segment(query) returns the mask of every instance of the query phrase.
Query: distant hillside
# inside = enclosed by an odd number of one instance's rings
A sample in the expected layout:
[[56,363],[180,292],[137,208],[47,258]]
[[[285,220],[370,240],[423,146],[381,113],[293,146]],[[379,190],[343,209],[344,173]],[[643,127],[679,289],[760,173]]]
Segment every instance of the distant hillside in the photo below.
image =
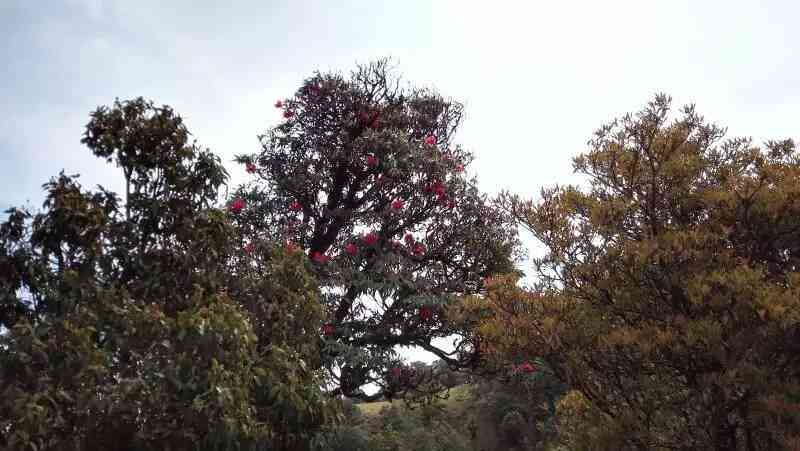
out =
[[439,400],[429,405],[410,405],[402,400],[352,404],[347,408],[348,424],[342,429],[340,442],[335,449],[341,451],[512,451],[555,450],[544,444],[540,417],[531,413],[541,411],[541,406],[530,404],[529,396],[522,392],[498,390],[495,384],[467,384],[451,388],[446,399]]

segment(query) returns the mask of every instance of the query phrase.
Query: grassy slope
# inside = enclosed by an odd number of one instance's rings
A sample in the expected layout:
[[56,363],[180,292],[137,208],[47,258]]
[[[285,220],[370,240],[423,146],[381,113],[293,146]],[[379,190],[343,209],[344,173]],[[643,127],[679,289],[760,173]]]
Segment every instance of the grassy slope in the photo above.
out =
[[[472,386],[468,384],[450,389],[448,398],[441,402],[449,414],[463,414],[466,406],[472,402]],[[395,405],[405,408],[405,404],[401,399],[392,403],[388,401],[383,401],[357,404],[357,406],[366,417],[374,417],[378,415],[383,408]]]
[[[468,427],[469,420],[477,415],[478,438],[473,444],[475,450],[487,449],[496,449],[497,443],[497,433],[492,425],[476,411],[475,401],[473,397],[473,386],[468,384],[450,389],[448,398],[440,401],[449,423],[458,430],[463,432],[465,436],[469,434]],[[385,401],[356,404],[364,417],[364,428],[371,433],[377,432],[380,427],[380,414],[383,409],[393,405],[404,410],[409,409],[402,400],[391,402]]]

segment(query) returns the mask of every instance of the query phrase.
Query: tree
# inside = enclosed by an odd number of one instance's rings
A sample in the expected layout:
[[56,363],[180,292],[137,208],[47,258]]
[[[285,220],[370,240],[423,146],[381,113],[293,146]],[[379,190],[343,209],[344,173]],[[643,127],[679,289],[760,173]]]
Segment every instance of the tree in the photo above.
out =
[[761,150],[746,139],[723,139],[723,129],[708,123],[689,105],[676,119],[670,119],[670,98],[659,94],[639,115],[630,115],[601,128],[590,142],[590,150],[573,160],[576,171],[588,177],[588,189],[567,186],[544,190],[538,203],[507,195],[504,205],[546,246],[547,254],[536,262],[539,280],[534,289],[519,288],[514,277],[498,278],[490,286],[478,330],[493,354],[503,357],[542,358],[553,372],[574,390],[560,402],[562,429],[566,442],[580,449],[698,449],[743,450],[796,449],[800,443],[800,418],[798,414],[800,363],[800,272],[800,159],[793,141],[771,141]]
[[[478,290],[485,275],[512,270],[517,235],[508,215],[493,207],[464,172],[473,156],[451,142],[462,117],[463,105],[446,99],[429,89],[403,88],[385,59],[358,68],[348,79],[338,74],[317,74],[307,79],[293,97],[275,104],[286,120],[261,137],[262,151],[237,158],[256,179],[239,189],[237,196],[249,206],[237,220],[243,235],[289,241],[310,256],[323,291],[328,321],[322,330],[326,343],[324,354],[337,393],[369,399],[360,388],[369,382],[384,387],[398,361],[394,348],[411,345],[430,351],[455,368],[474,364],[474,346],[463,331],[444,321],[443,308]],[[435,339],[456,336],[454,350],[442,348]]]
[[263,240],[245,242],[231,222],[237,208],[221,209],[217,206],[219,190],[228,176],[216,156],[189,141],[189,134],[181,119],[168,107],[158,107],[140,98],[95,111],[82,141],[96,155],[120,166],[126,181],[125,203],[108,190],[85,191],[75,178],[62,174],[44,185],[47,195],[41,213],[12,209],[0,228],[0,322],[6,330],[0,337],[0,442],[4,449],[293,449],[335,416],[334,404],[321,390],[318,330],[323,315],[316,285],[303,256]]

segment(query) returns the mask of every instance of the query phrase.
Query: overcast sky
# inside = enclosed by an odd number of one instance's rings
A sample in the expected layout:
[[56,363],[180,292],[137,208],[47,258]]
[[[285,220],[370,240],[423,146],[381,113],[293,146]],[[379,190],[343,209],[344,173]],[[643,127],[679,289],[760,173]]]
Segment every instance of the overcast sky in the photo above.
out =
[[40,185],[57,172],[80,173],[85,186],[99,184],[120,191],[120,172],[96,159],[78,143],[91,110],[114,100],[142,96],[173,106],[183,116],[198,141],[221,155],[237,183],[243,179],[243,171],[229,162],[234,154],[257,150],[257,136],[280,118],[273,101],[291,94],[314,70],[351,70],[355,63],[391,55],[408,81],[434,87],[466,104],[466,118],[458,140],[478,156],[472,170],[489,193],[505,189],[535,196],[541,187],[571,180],[571,156],[585,149],[585,142],[599,125],[626,112],[637,110],[657,92],[671,93],[677,105],[693,102],[706,117],[728,127],[731,135],[752,136],[756,141],[799,136],[797,107],[800,102],[800,1],[532,1],[272,1],[80,0],[58,1],[0,0],[0,59],[0,209],[29,202],[37,208],[43,199]]

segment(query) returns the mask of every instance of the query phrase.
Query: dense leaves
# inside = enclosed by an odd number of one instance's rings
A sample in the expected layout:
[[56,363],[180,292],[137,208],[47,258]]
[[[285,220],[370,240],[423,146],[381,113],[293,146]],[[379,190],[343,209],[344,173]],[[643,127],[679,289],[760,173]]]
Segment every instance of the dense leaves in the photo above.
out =
[[248,250],[226,211],[216,207],[218,191],[228,177],[216,156],[188,142],[189,133],[173,110],[138,99],[95,111],[82,141],[97,155],[119,165],[127,183],[124,203],[107,190],[84,191],[75,178],[61,174],[44,186],[47,196],[40,214],[14,209],[0,227],[0,303],[5,331],[0,337],[0,443],[7,449],[293,449],[335,414],[332,402],[321,391],[318,329],[323,315],[316,284],[302,257],[264,240],[247,241]]
[[[386,387],[386,375],[397,363],[396,346],[415,346],[430,351],[454,366],[470,366],[474,350],[463,332],[443,320],[442,308],[479,289],[484,275],[512,270],[517,235],[508,215],[493,207],[463,171],[473,157],[451,141],[462,117],[462,106],[426,89],[403,89],[384,60],[359,68],[348,79],[337,74],[318,74],[308,79],[292,98],[275,103],[286,119],[261,138],[262,152],[237,157],[255,176],[253,182],[241,187],[237,195],[249,206],[237,216],[237,224],[244,235],[290,241],[310,256],[322,286],[330,322],[323,333],[327,339],[325,355],[337,393],[366,397],[360,388],[368,382]],[[456,337],[455,350],[438,347],[435,338]]]
[[689,106],[675,120],[669,120],[670,100],[660,95],[636,116],[630,115],[598,130],[587,153],[575,158],[575,169],[589,178],[588,190],[568,186],[545,190],[537,203],[507,196],[506,206],[546,246],[547,254],[537,261],[539,285],[530,291],[517,286],[515,277],[498,278],[490,285],[487,300],[470,311],[483,319],[478,326],[488,351],[506,360],[541,358],[556,375],[574,390],[559,403],[561,428],[565,442],[578,449],[795,449],[800,441],[798,407],[800,288],[800,159],[792,141],[770,142],[762,150],[745,139],[723,139],[723,130],[706,122]]

